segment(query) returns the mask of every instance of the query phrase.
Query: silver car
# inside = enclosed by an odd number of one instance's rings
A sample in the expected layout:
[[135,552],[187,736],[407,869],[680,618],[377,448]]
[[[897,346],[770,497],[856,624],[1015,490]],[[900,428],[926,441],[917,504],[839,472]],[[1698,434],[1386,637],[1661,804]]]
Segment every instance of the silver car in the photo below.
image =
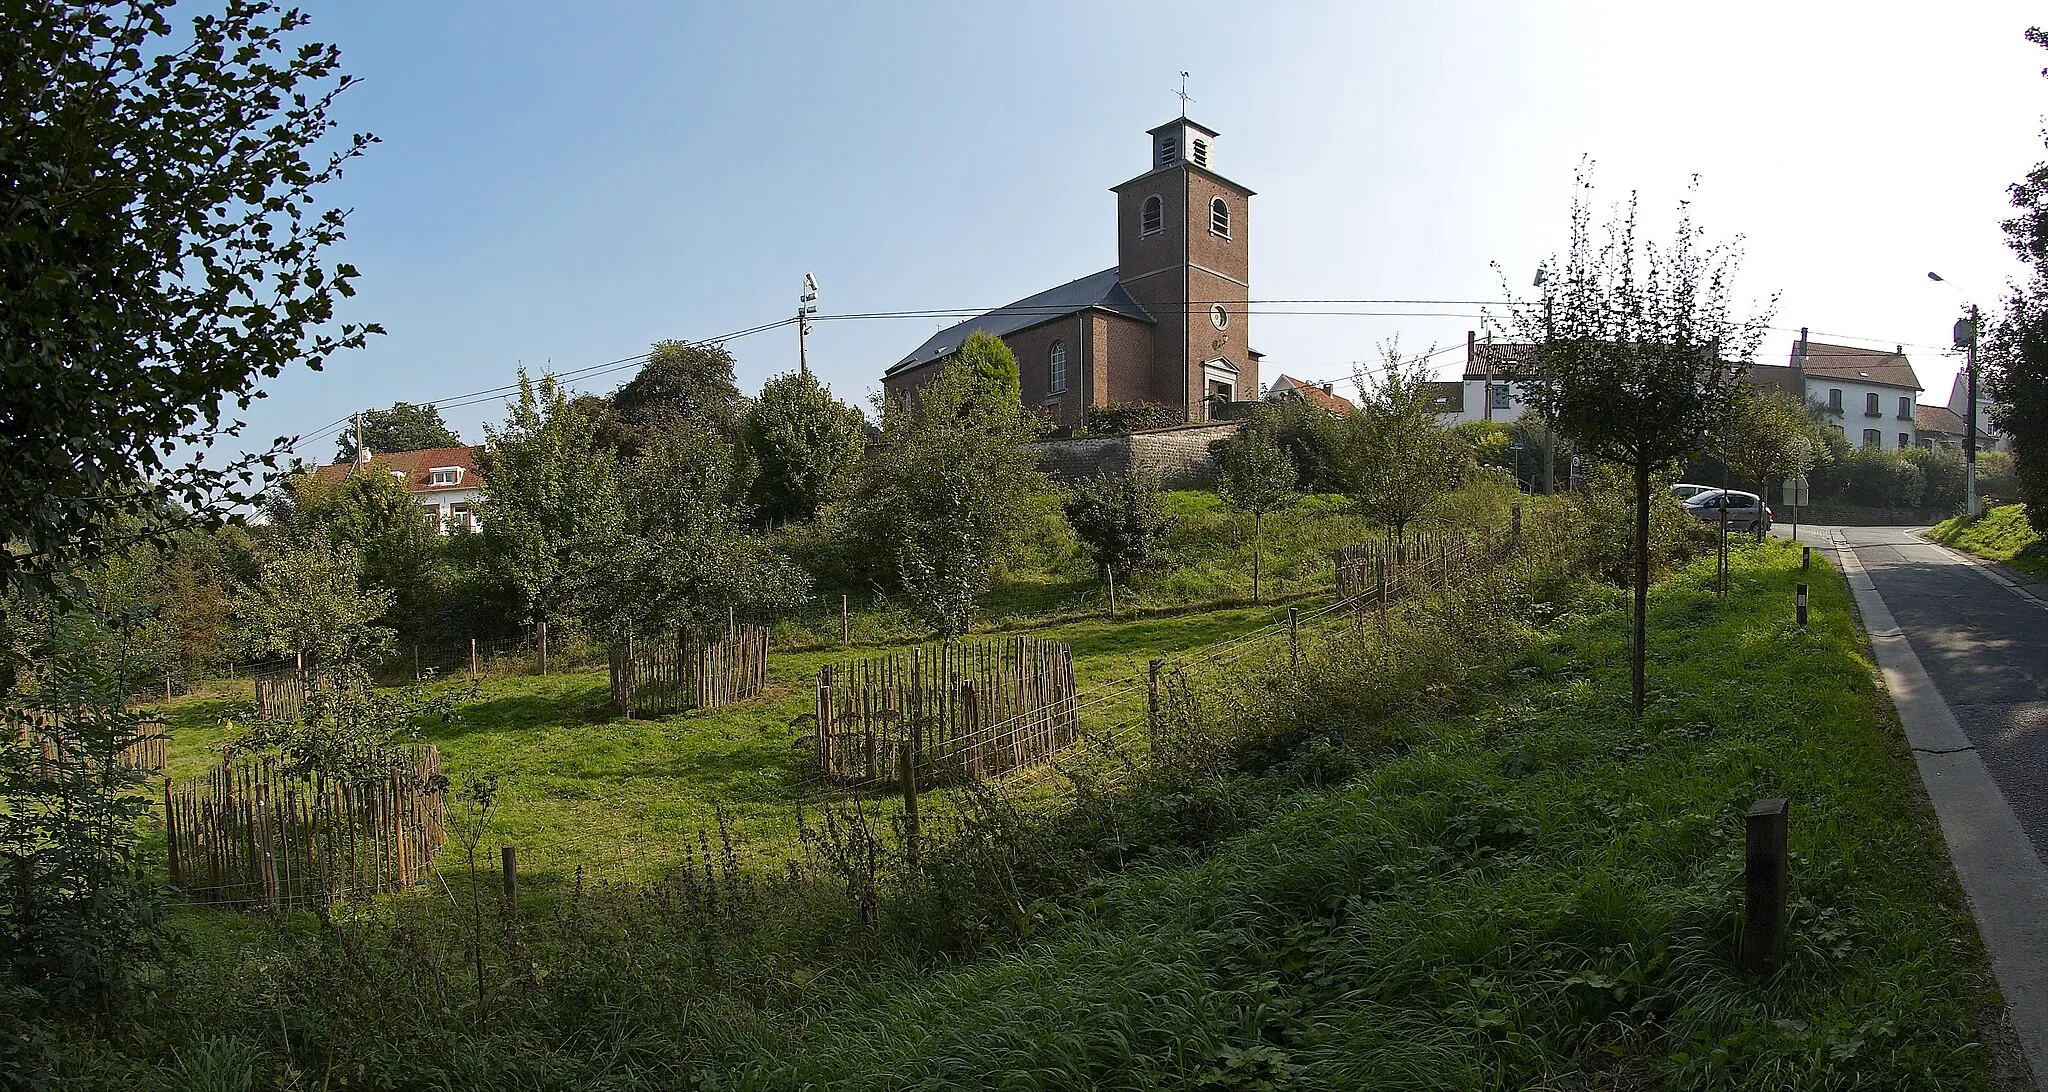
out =
[[1768,531],[1772,525],[1773,513],[1756,494],[1736,490],[1710,489],[1694,495],[1683,502],[1687,511],[1703,522],[1718,527],[1725,510],[1728,529],[1744,532]]

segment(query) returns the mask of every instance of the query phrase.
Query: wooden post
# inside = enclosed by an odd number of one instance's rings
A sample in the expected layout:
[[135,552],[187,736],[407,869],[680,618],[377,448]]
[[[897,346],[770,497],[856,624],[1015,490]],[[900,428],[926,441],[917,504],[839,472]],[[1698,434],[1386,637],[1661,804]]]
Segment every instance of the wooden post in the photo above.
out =
[[899,742],[899,771],[904,804],[904,816],[908,858],[914,863],[918,860],[919,851],[920,826],[918,812],[916,768],[917,751],[912,741],[907,739]]
[[473,636],[470,640],[470,673],[473,682],[477,677],[478,673],[478,662],[477,641]]
[[1149,741],[1153,750],[1153,761],[1158,761],[1162,730],[1160,697],[1159,692],[1159,676],[1164,661],[1156,658],[1149,661],[1148,692],[1148,731]]
[[1116,618],[1117,613],[1116,592],[1113,569],[1105,564],[1104,571],[1108,593],[1109,613],[1112,620]]
[[508,920],[517,921],[516,847],[507,845],[501,848],[501,860],[504,907]]
[[1725,492],[1721,499],[1719,522],[1719,535],[1717,553],[1717,572],[1718,594],[1725,596],[1727,592],[1728,577],[1727,498]]
[[1522,535],[1522,505],[1518,502],[1511,504],[1510,550],[1520,550]]
[[544,676],[548,674],[548,629],[546,621],[536,623],[537,654],[539,673]]
[[849,595],[842,593],[842,646],[850,645],[850,624],[849,601]]
[[172,887],[183,887],[182,866],[179,851],[179,818],[175,812],[172,778],[166,776],[164,784],[165,827],[170,881]]
[[166,668],[164,679],[165,702],[169,703],[172,699],[172,674],[170,670]]
[[413,655],[415,670],[415,683],[421,681],[422,676],[420,654],[418,643],[414,642]]
[[1292,672],[1298,676],[1300,672],[1300,648],[1298,630],[1298,607],[1289,607],[1287,612],[1288,618],[1289,642]]
[[1808,606],[1809,600],[1808,585],[1800,582],[1796,587],[1796,610],[1797,624],[1802,627],[1806,626],[1808,621]]
[[1784,919],[1788,894],[1788,800],[1782,797],[1757,801],[1748,811],[1746,819],[1745,862],[1745,905],[1741,955],[1745,968],[1755,974],[1769,974],[1782,964]]
[[1806,571],[1810,569],[1811,552],[1811,546],[1802,546],[1802,560],[1801,567],[1802,571]]

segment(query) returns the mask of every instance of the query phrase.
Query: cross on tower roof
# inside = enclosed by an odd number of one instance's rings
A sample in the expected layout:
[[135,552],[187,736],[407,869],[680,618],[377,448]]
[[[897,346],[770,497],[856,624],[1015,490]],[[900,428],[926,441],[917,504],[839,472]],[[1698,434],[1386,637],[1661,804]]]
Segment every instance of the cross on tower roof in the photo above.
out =
[[1187,91],[1187,81],[1190,74],[1187,70],[1180,73],[1181,79],[1181,85],[1177,94],[1181,101],[1181,116],[1186,116],[1188,103],[1194,101]]

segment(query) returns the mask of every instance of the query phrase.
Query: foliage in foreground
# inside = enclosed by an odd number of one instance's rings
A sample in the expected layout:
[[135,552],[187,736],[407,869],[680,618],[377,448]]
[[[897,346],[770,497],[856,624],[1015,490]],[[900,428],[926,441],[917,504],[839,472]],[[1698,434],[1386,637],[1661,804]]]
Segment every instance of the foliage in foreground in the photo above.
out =
[[[78,1041],[65,1057],[76,1087],[305,1086],[856,1088],[1045,1087],[1365,1087],[1986,1088],[1989,1060],[1975,1039],[1989,995],[1985,962],[1925,811],[1912,806],[1912,762],[1879,713],[1842,584],[1815,580],[1813,625],[1801,631],[1788,618],[1797,554],[1772,542],[1738,549],[1733,595],[1715,598],[1704,565],[1659,588],[1653,653],[1664,667],[1645,717],[1629,716],[1621,597],[1602,590],[1536,605],[1504,586],[1426,612],[1344,623],[1291,681],[1282,656],[1245,663],[1235,686],[1200,680],[1168,705],[1173,738],[1205,742],[1127,783],[1085,782],[1077,805],[1040,819],[987,796],[959,801],[963,820],[910,865],[885,813],[871,806],[810,814],[810,864],[782,876],[749,872],[722,825],[689,866],[646,889],[590,889],[504,922],[457,877],[456,906],[425,899],[403,917],[253,931],[244,954],[190,967],[172,982],[163,1021],[149,1041]],[[1759,983],[1734,967],[1743,808],[1770,794],[1793,799],[1794,901],[1787,969]],[[1755,701],[1736,709],[1725,699],[1729,671],[1746,679]]]

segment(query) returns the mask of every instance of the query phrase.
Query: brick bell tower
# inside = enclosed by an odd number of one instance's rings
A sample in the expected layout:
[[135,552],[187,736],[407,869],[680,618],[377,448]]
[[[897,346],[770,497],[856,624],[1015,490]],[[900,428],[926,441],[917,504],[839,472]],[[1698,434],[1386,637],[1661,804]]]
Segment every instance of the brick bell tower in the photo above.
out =
[[1217,133],[1183,116],[1150,131],[1149,170],[1116,187],[1118,214],[1118,281],[1157,319],[1147,388],[1155,402],[1183,407],[1190,423],[1211,419],[1210,400],[1247,401],[1259,398],[1258,356],[1249,349],[1247,302],[1249,298],[1249,200],[1255,192],[1226,178],[1215,170]]

